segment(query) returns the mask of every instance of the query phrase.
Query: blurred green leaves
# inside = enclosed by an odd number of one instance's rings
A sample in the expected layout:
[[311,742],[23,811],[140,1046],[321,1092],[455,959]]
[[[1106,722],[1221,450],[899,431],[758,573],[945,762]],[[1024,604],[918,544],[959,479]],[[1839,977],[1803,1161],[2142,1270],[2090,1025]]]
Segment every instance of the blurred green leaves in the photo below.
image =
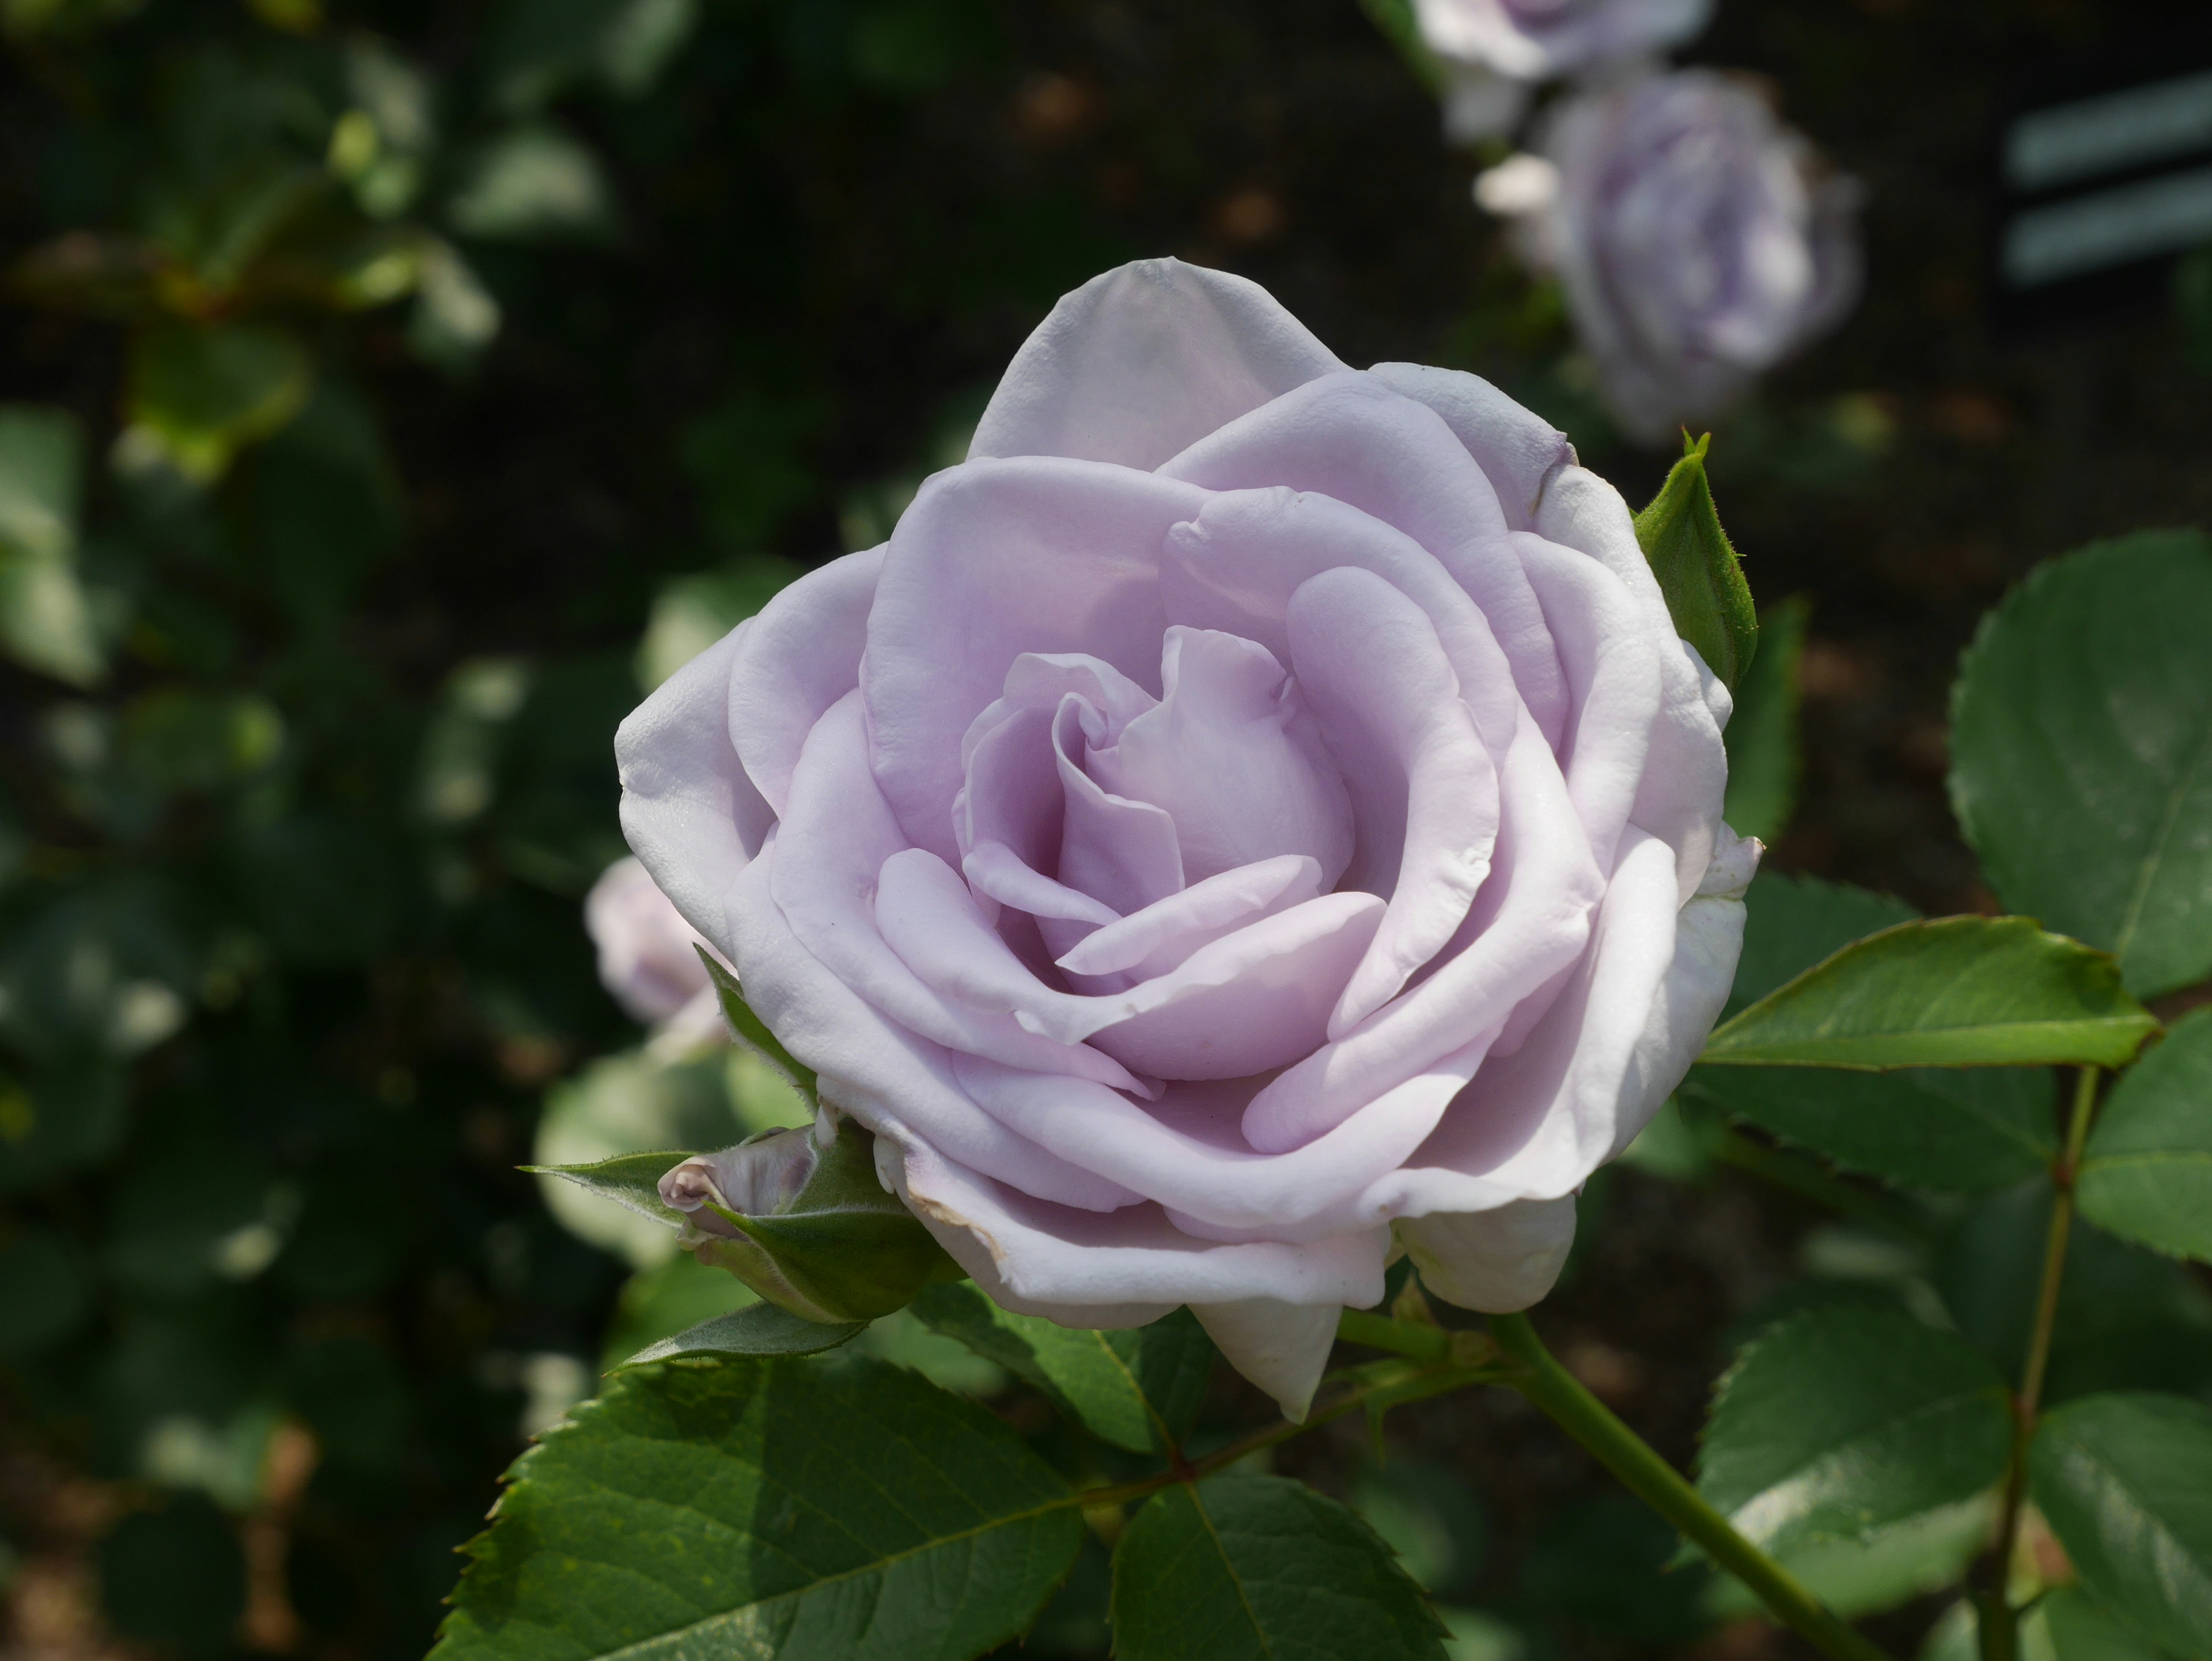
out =
[[94,613],[78,571],[79,510],[83,488],[83,438],[76,422],[62,411],[21,405],[0,405],[0,647],[20,663],[80,687],[96,683],[105,672],[106,655],[95,626]]

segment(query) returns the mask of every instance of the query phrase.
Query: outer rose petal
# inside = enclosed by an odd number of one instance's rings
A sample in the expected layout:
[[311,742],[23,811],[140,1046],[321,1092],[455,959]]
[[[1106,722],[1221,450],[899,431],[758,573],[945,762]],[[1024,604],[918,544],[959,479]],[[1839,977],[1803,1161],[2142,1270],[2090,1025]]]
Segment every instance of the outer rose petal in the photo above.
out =
[[1481,378],[1466,373],[1405,363],[1388,362],[1376,365],[1368,372],[1408,398],[1427,405],[1439,415],[1486,473],[1496,490],[1510,530],[1534,529],[1537,508],[1547,482],[1559,468],[1574,464],[1576,455],[1565,435]]
[[745,628],[744,639],[732,664],[727,701],[728,731],[757,788],[777,813],[785,811],[791,779],[808,733],[823,714],[857,685],[868,615],[884,563],[884,548],[846,556],[800,577],[777,593]]
[[775,821],[774,813],[748,776],[731,739],[727,713],[729,674],[737,653],[755,620],[748,620],[671,677],[620,724],[615,746],[622,793],[619,812],[623,836],[657,884],[693,928],[729,955],[723,898],[757,850]]
[[1334,1342],[1340,1311],[1335,1305],[1295,1305],[1268,1299],[1250,1299],[1231,1303],[1192,1305],[1192,1311],[1235,1370],[1276,1399],[1286,1419],[1303,1423]]
[[1142,1324],[1180,1304],[1205,1305],[1260,1297],[1330,1307],[1371,1307],[1381,1300],[1390,1232],[1382,1226],[1336,1234],[1309,1244],[1212,1242],[1197,1239],[1174,1226],[1157,1206],[1135,1206],[1103,1214],[1056,1207],[952,1163],[929,1145],[893,1134],[897,1152],[889,1158],[878,1142],[878,1167],[932,1232],[994,1300],[1018,1312],[1038,1313],[1074,1327]]
[[1485,1212],[1436,1214],[1401,1223],[1397,1230],[1427,1289],[1454,1305],[1489,1313],[1509,1313],[1529,1307],[1547,1295],[1565,1264],[1574,1239],[1577,1220],[1575,1199],[1571,1196],[1552,1200],[1516,1202]]
[[1656,581],[1636,539],[1632,519],[1617,490],[1579,465],[1565,467],[1553,477],[1538,507],[1539,535],[1596,557],[1629,591],[1644,617],[1638,635],[1660,642],[1662,703],[1630,820],[1674,848],[1680,897],[1686,901],[1695,892],[1711,859],[1719,833],[1728,764],[1718,722],[1703,692],[1699,666],[1676,634]]
[[1246,279],[1170,259],[1137,261],[1102,275],[1063,298],[1015,356],[978,425],[969,458],[1050,454],[1152,470],[1201,437],[1297,386],[1346,367],[1263,289]]

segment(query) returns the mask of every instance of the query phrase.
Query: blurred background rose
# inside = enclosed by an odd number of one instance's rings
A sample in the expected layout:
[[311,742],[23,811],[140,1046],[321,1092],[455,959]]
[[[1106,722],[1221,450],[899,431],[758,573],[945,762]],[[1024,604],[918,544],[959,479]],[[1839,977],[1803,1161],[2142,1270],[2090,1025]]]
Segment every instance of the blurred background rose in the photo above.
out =
[[[589,1201],[562,1212],[517,1165],[646,1147],[713,1148],[805,1115],[763,1062],[727,1044],[665,1054],[602,983],[584,901],[619,857],[611,733],[639,697],[805,568],[880,541],[923,475],[959,458],[985,392],[1054,297],[1121,259],[1167,252],[1255,277],[1346,360],[1445,362],[1498,380],[1640,501],[1668,457],[1623,442],[1559,280],[1534,277],[1471,186],[1510,151],[1449,147],[1435,85],[1352,0],[0,0],[0,1569],[9,1656],[416,1658],[504,1463],[621,1355],[747,1294]],[[1714,484],[1763,602],[1806,596],[1802,779],[1766,791],[1777,867],[1852,879],[1939,911],[1983,905],[1943,798],[1945,688],[1978,613],[2034,561],[2101,534],[2212,513],[2212,401],[2161,304],[2015,340],[1987,323],[1984,167],[2014,74],[2178,27],[2178,3],[1727,0],[1703,33],[1649,50],[1768,78],[1792,127],[1864,186],[1865,298],[1717,418]],[[1781,1296],[1935,1297],[1993,1354],[2013,1343],[2035,1222],[1997,1195],[1923,1238],[1702,1165],[1694,1139],[1656,1146],[1584,1202],[1583,1241],[1546,1328],[1581,1375],[1678,1460],[1737,1328]],[[1582,1460],[1492,1395],[1397,1415],[1383,1464],[1352,1424],[1298,1445],[1299,1470],[1357,1501],[1454,1610],[1462,1656],[1623,1656],[1696,1643],[1739,1614]],[[2097,1365],[2201,1393],[2212,1384],[2202,1283],[2102,1242],[2052,1373],[2062,1395]],[[1028,1652],[1103,1655],[1102,1584],[1087,1564]],[[1005,1382],[894,1319],[868,1342],[981,1393]],[[1275,1410],[1224,1373],[1206,1424],[1223,1436]],[[1939,1611],[1909,1603],[1879,1635],[1907,1653]],[[1732,1627],[1710,1653],[1790,1654],[1766,1628]],[[994,1400],[1048,1437],[1050,1417],[1018,1391]]]

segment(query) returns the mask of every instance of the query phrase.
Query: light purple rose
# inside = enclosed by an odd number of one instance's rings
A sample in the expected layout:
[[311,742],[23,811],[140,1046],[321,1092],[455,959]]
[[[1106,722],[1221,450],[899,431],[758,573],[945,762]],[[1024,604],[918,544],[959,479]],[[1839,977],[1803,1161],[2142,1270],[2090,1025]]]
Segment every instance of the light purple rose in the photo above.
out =
[[1012,361],[962,464],[927,482],[886,545],[816,570],[666,682],[618,735],[626,835],[683,915],[729,954],[753,1009],[819,1080],[823,1099],[874,1130],[879,1174],[994,1299],[1076,1327],[1134,1326],[1188,1303],[1236,1366],[1301,1415],[1326,1360],[1340,1306],[1372,1306],[1401,1248],[1438,1296],[1478,1310],[1519,1309],[1547,1292],[1572,1237],[1574,1192],[1643,1127],[1694,1056],[1732,981],[1755,848],[1722,825],[1727,693],[1677,637],[1621,500],[1550,427],[1474,376],[1396,363],[1355,373],[1251,282],[1165,259],[1115,270],[1065,298]]
[[651,1045],[663,1054],[678,1054],[727,1038],[727,1029],[707,970],[696,952],[705,943],[663,893],[642,863],[631,857],[610,865],[588,892],[584,907],[586,928],[596,949],[598,971],[605,987],[631,1018],[656,1030]]
[[1534,156],[1516,157],[1477,180],[1478,200],[1512,219],[1531,262],[1560,275],[1579,337],[1595,360],[1606,399],[1626,432],[1647,441],[1665,439],[1679,423],[1705,419],[1723,411],[1760,374],[1841,319],[1855,302],[1860,285],[1856,183],[1826,169],[1807,139],[1779,121],[1767,99],[1752,84],[1718,72],[1688,69],[1565,100],[1547,115]]
[[1602,73],[1684,42],[1703,30],[1711,15],[1712,0],[1414,0],[1415,17],[1424,42],[1454,76],[1445,107],[1448,131],[1456,138],[1473,139],[1506,131],[1516,121],[1535,83],[1564,76]]

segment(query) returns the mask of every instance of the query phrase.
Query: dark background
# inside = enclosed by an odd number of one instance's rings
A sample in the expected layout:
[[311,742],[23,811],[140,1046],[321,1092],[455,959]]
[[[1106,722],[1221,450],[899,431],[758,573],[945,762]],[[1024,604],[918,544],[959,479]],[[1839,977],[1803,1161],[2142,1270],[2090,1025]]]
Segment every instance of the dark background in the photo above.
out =
[[[1432,99],[1349,0],[701,0],[696,27],[647,91],[610,90],[580,47],[609,4],[16,3],[0,87],[0,257],[16,263],[87,229],[161,244],[176,204],[210,203],[271,156],[319,166],[349,39],[370,30],[432,77],[441,135],[407,221],[450,236],[503,309],[500,334],[472,364],[438,368],[410,346],[406,304],[347,309],[252,289],[193,305],[16,280],[0,313],[0,394],[74,411],[88,441],[82,569],[102,607],[108,672],[84,686],[0,667],[1,987],[0,1282],[0,1656],[417,1655],[516,1439],[532,1355],[594,1357],[625,1267],[561,1231],[519,1174],[545,1087],[637,1035],[598,989],[576,905],[617,841],[610,735],[639,692],[629,662],[654,597],[672,578],[722,572],[741,587],[872,539],[1058,294],[1122,259],[1166,252],[1257,278],[1349,362],[1413,358],[1485,373],[1554,419],[1639,503],[1668,460],[1620,443],[1591,401],[1556,294],[1526,281],[1468,198],[1477,160],[1444,147]],[[1989,907],[1943,796],[1947,687],[1978,616],[2035,562],[2100,536],[2209,518],[2212,401],[2160,284],[2040,336],[1997,336],[1984,291],[1991,127],[2013,85],[2038,65],[2179,25],[2195,8],[2066,0],[1731,0],[1686,57],[1770,77],[1790,119],[1865,186],[1869,288],[1857,314],[1717,429],[1717,496],[1761,600],[1809,595],[1802,806],[1773,863],[1889,890],[1933,912]],[[1493,1610],[1532,1653],[1790,1653],[1766,1628],[1711,1628],[1589,1463],[1502,1391],[1401,1415],[1390,1469],[1447,1524],[1451,1600]],[[1689,1183],[1632,1169],[1595,1194],[1574,1275],[1544,1319],[1571,1364],[1672,1457],[1687,1462],[1709,1385],[1746,1317],[1835,1240],[1836,1210],[1730,1171]],[[137,405],[130,364],[161,319],[281,329],[316,365],[309,411],[198,491],[105,465]],[[568,234],[471,235],[444,210],[478,149],[525,123],[554,124],[599,158],[611,210]],[[1340,1494],[1383,1482],[1348,1424],[1284,1456]],[[167,988],[183,1025],[148,1048],[117,1040],[120,989]],[[471,812],[427,809],[422,782],[459,754],[482,787]],[[1081,1585],[1036,1647],[1095,1653]],[[471,702],[466,666],[520,666],[520,699]],[[1214,1413],[1222,1427],[1272,1410],[1224,1378]],[[1923,1601],[1881,1634],[1904,1650],[1940,1607]],[[201,1427],[202,1455],[148,1453],[177,1424]]]

